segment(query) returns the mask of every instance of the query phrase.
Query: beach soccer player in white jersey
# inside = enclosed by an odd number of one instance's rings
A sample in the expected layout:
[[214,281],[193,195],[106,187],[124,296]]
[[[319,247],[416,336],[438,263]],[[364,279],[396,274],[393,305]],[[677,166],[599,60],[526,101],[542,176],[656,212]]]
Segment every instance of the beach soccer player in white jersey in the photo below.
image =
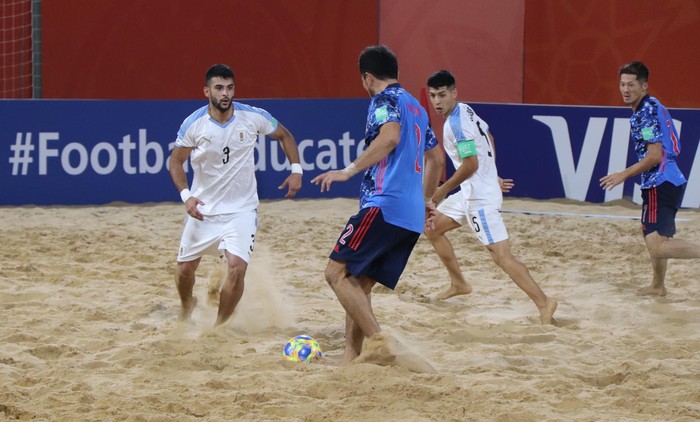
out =
[[[452,245],[444,234],[449,231],[455,229],[468,222],[497,265],[502,268],[517,285],[530,297],[539,310],[541,323],[550,324],[558,302],[544,294],[527,269],[511,252],[507,231],[501,213],[503,183],[499,183],[493,144],[493,138],[485,121],[480,118],[469,105],[457,102],[457,90],[454,76],[445,69],[432,73],[427,82],[431,103],[436,111],[446,118],[443,129],[443,145],[455,168],[455,173],[438,188],[431,198],[437,206],[437,215],[432,221],[432,227],[426,226],[425,233],[448,271],[452,283],[448,290],[438,295],[438,299],[446,299],[457,295],[470,293],[472,289],[463,276]],[[446,198],[446,194],[459,187],[460,191]]]
[[[227,264],[227,275],[220,292],[218,313],[215,325],[220,325],[230,318],[244,291],[244,279],[248,263],[253,251],[256,236],[258,198],[255,174],[254,149],[260,133],[279,141],[291,165],[291,172],[279,189],[288,188],[285,198],[293,198],[302,186],[302,172],[297,145],[293,135],[265,110],[233,101],[234,89],[234,73],[228,65],[218,64],[209,68],[206,74],[204,93],[210,103],[193,112],[182,124],[169,160],[170,175],[186,207],[187,216],[177,258],[177,288],[181,301],[180,320],[188,320],[197,302],[193,294],[195,273],[204,254],[224,254]],[[193,173],[193,182],[190,190],[183,166],[189,157]]]

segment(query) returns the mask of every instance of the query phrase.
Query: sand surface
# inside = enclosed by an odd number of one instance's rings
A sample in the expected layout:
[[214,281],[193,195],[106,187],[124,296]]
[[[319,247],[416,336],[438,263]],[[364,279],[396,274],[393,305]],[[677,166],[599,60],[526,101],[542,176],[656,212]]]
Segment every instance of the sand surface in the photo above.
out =
[[[217,287],[223,273],[216,257],[203,259],[194,293],[200,300],[190,323],[177,322],[179,302],[174,285],[174,263],[184,216],[183,204],[118,205],[91,207],[0,207],[0,420],[77,421],[691,421],[700,420],[700,260],[670,260],[666,297],[637,297],[635,291],[650,282],[650,267],[640,231],[637,206],[623,201],[608,205],[506,198],[503,210],[529,212],[504,212],[515,254],[526,264],[545,292],[559,300],[555,326],[541,326],[535,306],[494,263],[466,226],[450,234],[474,293],[437,302],[433,297],[448,285],[447,274],[425,238],[421,238],[395,291],[375,288],[372,305],[383,330],[432,363],[436,374],[418,374],[401,367],[359,363],[337,366],[343,347],[344,310],[322,277],[328,254],[348,217],[357,210],[356,198],[262,202],[260,208],[256,251],[250,265],[243,299],[229,324],[213,329],[216,312],[209,299],[209,290]],[[304,333],[317,338],[327,356],[326,363],[296,364],[282,360],[282,348],[289,337]],[[700,211],[686,209],[679,214],[678,237],[700,242]]]

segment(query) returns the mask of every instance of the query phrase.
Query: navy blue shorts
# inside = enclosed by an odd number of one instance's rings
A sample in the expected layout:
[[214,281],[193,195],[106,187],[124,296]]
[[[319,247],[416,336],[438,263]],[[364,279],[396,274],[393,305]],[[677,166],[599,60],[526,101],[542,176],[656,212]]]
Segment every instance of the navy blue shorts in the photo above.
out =
[[645,189],[641,190],[643,203],[641,222],[644,236],[657,231],[661,236],[673,237],[676,231],[675,222],[675,218],[680,205],[686,184],[676,186],[669,182],[665,182],[655,188]]
[[380,207],[370,207],[361,210],[357,215],[351,217],[336,244],[329,258],[335,261],[345,262],[347,271],[355,277],[366,276],[389,288],[394,289],[403,271],[420,234],[385,222]]

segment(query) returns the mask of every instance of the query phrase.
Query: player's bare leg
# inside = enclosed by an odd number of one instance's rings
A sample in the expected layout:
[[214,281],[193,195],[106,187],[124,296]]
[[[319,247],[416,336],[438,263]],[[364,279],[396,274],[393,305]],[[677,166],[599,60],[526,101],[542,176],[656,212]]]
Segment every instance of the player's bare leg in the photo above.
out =
[[[372,363],[382,365],[399,365],[415,372],[436,372],[433,368],[418,355],[401,349],[392,337],[382,333],[371,308],[370,293],[375,281],[366,277],[356,278],[347,274],[345,264],[330,259],[325,272],[326,279],[346,311],[346,346],[343,362]],[[362,335],[358,335],[361,331]]]
[[667,296],[667,290],[664,283],[668,259],[661,259],[651,258],[651,263],[653,272],[651,285],[637,290],[637,295],[642,296]]
[[220,325],[226,322],[232,315],[244,292],[244,279],[247,268],[247,263],[241,258],[226,251],[226,255],[228,270],[227,276],[222,286],[219,299],[219,305],[217,318],[215,325]]
[[433,222],[434,224],[432,229],[426,228],[425,234],[448,272],[450,279],[450,285],[447,289],[436,296],[437,300],[444,300],[454,296],[468,294],[472,292],[472,287],[465,279],[461,271],[458,260],[455,254],[454,249],[450,241],[445,235],[446,232],[461,227],[459,223],[439,212]]
[[[325,271],[325,278],[347,313],[346,322],[349,317],[353,321],[349,327],[346,323],[346,347],[344,361],[361,351],[363,339],[380,332],[380,327],[373,313],[368,292],[374,284],[365,278],[359,280],[355,277],[348,274],[344,263],[330,259]],[[364,335],[357,336],[357,330]]]
[[645,236],[645,242],[650,255],[653,272],[652,282],[650,286],[638,290],[637,295],[650,295],[665,296],[667,293],[664,282],[667,266],[667,261],[669,258],[680,259],[695,259],[700,258],[700,245],[681,239],[674,239],[658,234],[658,232],[653,232]]
[[650,258],[652,269],[652,281],[650,286],[641,288],[637,291],[637,295],[642,296],[667,296],[667,290],[665,287],[665,277],[667,269],[668,259],[660,256],[659,251],[665,243],[669,241],[668,237],[659,235],[656,231],[645,236],[644,238]]
[[558,304],[554,298],[548,298],[532,277],[529,272],[526,266],[513,256],[510,250],[509,242],[507,239],[485,247],[490,253],[495,263],[504,270],[515,283],[528,295],[538,308],[542,324],[551,324]]
[[349,314],[346,313],[345,334],[345,348],[341,364],[346,364],[352,362],[360,354],[364,338],[364,334],[362,332],[352,319]]
[[228,271],[228,265],[226,257],[222,254],[219,258],[219,261],[212,272],[209,275],[209,282],[207,288],[207,302],[209,306],[218,308],[219,304],[221,287],[226,279]]
[[547,297],[546,302],[544,307],[538,307],[540,313],[541,323],[544,324],[553,324],[554,320],[553,316],[558,306],[558,303],[555,298]]
[[179,319],[183,321],[189,320],[194,309],[197,303],[197,298],[193,296],[193,289],[195,282],[195,272],[199,265],[201,258],[198,258],[192,261],[182,262],[178,262],[177,265],[176,286],[181,300],[181,309],[179,315]]
[[[355,323],[350,314],[346,313],[345,347],[345,350],[342,362],[344,364],[351,363],[361,352],[365,336],[359,326]],[[371,290],[375,283],[374,281],[364,278],[360,278],[359,282],[366,294],[371,306]]]

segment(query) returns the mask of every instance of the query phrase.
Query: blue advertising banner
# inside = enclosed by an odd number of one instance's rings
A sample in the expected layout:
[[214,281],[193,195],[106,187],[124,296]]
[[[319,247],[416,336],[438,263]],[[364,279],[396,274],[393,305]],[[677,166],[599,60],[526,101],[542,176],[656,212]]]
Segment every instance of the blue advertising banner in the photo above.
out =
[[[25,101],[0,101],[0,170],[2,177],[0,205],[72,205],[101,204],[119,201],[133,203],[179,201],[179,196],[170,178],[167,161],[182,121],[207,101],[90,101],[29,100]],[[330,169],[342,168],[351,163],[364,148],[364,130],[369,99],[346,99],[338,100],[254,100],[241,102],[266,109],[293,133],[299,146],[304,173],[304,186],[297,197],[358,197],[360,178],[332,185],[330,192],[321,194],[319,187],[308,183],[314,176]],[[256,149],[256,162],[259,196],[263,199],[283,198],[286,192],[277,189],[289,173],[290,167],[279,142],[261,135]]]
[[[179,196],[171,181],[167,167],[167,159],[182,121],[206,101],[0,100],[0,205],[93,205],[119,201],[133,203],[179,201]],[[594,202],[628,198],[640,202],[638,176],[607,193],[599,187],[598,180],[607,173],[620,170],[637,161],[629,140],[629,108],[546,106],[473,103],[474,109],[489,125],[495,141],[500,176],[515,179],[516,188],[508,195],[540,199],[563,198]],[[304,170],[304,184],[298,198],[358,197],[360,177],[356,176],[348,182],[334,184],[329,192],[321,194],[318,187],[309,183],[314,176],[328,170],[346,167],[364,148],[364,130],[369,99],[350,99],[330,100],[245,100],[241,102],[266,109],[293,132],[299,146]],[[682,207],[700,207],[700,110],[672,109],[671,113],[680,133],[682,149],[678,162],[688,181]],[[289,165],[278,142],[260,135],[255,153],[260,199],[281,199],[285,193],[277,189],[289,172]],[[439,116],[433,124],[443,124]]]
[[[633,146],[629,138],[630,132],[629,116],[633,113],[629,107],[587,107],[516,105],[474,103],[469,105],[487,122],[494,137],[499,175],[504,178],[514,178],[516,187],[508,195],[541,199],[565,198],[591,202],[605,202],[626,197],[640,204],[639,176],[629,179],[623,184],[610,191],[605,191],[599,187],[599,179],[609,173],[622,170],[637,161]],[[670,112],[680,136],[681,153],[677,161],[688,181],[682,206],[700,208],[700,110],[672,109]]]

